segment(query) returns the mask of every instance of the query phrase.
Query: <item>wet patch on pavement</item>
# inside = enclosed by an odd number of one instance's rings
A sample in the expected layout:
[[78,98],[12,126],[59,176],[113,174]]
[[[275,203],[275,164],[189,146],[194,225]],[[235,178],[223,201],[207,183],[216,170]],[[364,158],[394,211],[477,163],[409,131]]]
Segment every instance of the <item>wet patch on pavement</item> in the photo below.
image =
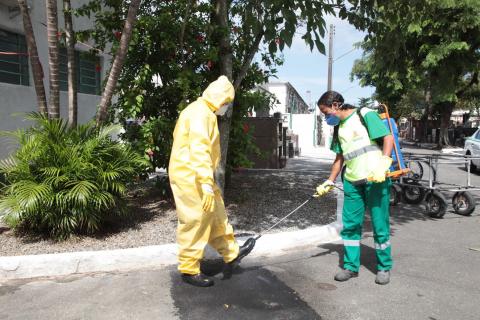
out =
[[221,275],[214,277],[215,286],[207,288],[199,288],[183,283],[177,272],[171,272],[172,280],[171,295],[178,313],[179,318],[192,320],[197,319],[297,319],[322,319],[305,301],[300,298],[296,292],[281,281],[271,272],[266,269],[254,267],[246,269],[238,268],[230,280],[221,280]]

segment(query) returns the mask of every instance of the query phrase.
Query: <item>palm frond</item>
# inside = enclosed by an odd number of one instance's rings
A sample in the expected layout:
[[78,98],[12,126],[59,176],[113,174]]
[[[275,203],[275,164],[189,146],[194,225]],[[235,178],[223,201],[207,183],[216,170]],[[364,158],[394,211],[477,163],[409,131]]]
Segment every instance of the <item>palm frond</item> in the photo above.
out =
[[113,125],[97,128],[94,122],[69,128],[67,122],[61,119],[50,119],[38,113],[29,113],[26,119],[34,122],[33,127],[6,134],[17,140],[20,145],[18,149],[10,158],[0,161],[0,173],[5,175],[6,181],[0,192],[0,214],[13,227],[21,226],[34,232],[46,232],[52,237],[62,239],[75,232],[94,232],[100,229],[107,218],[125,213],[125,203],[122,199],[126,192],[126,185],[147,168],[149,163],[139,154],[132,151],[128,144],[112,141],[111,136],[121,127]]

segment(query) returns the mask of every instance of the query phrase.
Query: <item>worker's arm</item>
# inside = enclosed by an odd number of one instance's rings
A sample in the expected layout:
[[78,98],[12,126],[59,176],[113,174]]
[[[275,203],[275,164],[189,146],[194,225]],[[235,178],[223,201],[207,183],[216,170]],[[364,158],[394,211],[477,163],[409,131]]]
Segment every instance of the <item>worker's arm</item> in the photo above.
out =
[[337,177],[340,173],[341,172],[344,160],[343,155],[341,154],[337,154],[335,159],[331,168],[331,172],[329,178],[327,179],[333,182],[334,182]]
[[394,139],[392,135],[390,134],[383,137],[383,155],[386,156],[391,157],[394,143]]

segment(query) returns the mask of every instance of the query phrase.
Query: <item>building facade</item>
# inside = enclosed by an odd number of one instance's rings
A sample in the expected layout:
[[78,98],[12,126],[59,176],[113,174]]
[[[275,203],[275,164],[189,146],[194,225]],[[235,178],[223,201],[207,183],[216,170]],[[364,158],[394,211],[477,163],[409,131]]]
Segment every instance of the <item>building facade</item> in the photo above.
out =
[[[15,115],[34,111],[38,111],[31,67],[29,61],[25,40],[22,16],[16,0],[0,0],[0,130],[13,130],[28,126],[21,115]],[[88,121],[94,117],[100,98],[101,84],[105,77],[106,71],[109,67],[111,56],[101,53],[91,54],[91,47],[87,44],[78,43],[76,47],[78,96],[78,119],[79,123]],[[30,15],[35,36],[40,60],[44,75],[44,83],[48,102],[49,83],[48,46],[46,24],[46,7],[44,1],[29,0]],[[67,66],[66,49],[61,47],[60,52],[60,108],[61,116],[66,118],[68,113],[67,80]],[[74,31],[86,30],[92,25],[92,21],[84,17],[73,17]],[[0,139],[0,159],[8,155],[16,147]],[[64,29],[63,11],[63,0],[58,0],[58,17],[59,32]],[[89,1],[87,0],[72,1],[72,7],[77,8]]]
[[309,109],[308,105],[299,94],[295,88],[288,82],[270,82],[262,85],[261,87],[274,95],[277,101],[274,106],[274,108],[270,111],[270,115],[279,112],[283,114],[304,114],[309,113]]

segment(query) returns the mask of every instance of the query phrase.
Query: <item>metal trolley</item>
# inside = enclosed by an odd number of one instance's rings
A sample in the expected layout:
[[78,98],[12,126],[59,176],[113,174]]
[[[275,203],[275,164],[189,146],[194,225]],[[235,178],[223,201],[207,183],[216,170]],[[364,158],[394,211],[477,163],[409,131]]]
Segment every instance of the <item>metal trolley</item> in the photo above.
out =
[[[448,206],[447,195],[452,193],[451,202],[455,213],[466,216],[471,214],[475,210],[476,202],[472,192],[480,191],[480,187],[471,185],[471,162],[472,158],[459,155],[431,154],[409,154],[405,153],[404,158],[405,164],[411,171],[404,176],[401,176],[393,182],[391,193],[391,204],[394,205],[401,201],[411,204],[419,204],[425,200],[426,210],[428,215],[435,218],[440,218],[444,216]],[[465,184],[455,184],[438,180],[439,165],[460,165],[465,167]]]

